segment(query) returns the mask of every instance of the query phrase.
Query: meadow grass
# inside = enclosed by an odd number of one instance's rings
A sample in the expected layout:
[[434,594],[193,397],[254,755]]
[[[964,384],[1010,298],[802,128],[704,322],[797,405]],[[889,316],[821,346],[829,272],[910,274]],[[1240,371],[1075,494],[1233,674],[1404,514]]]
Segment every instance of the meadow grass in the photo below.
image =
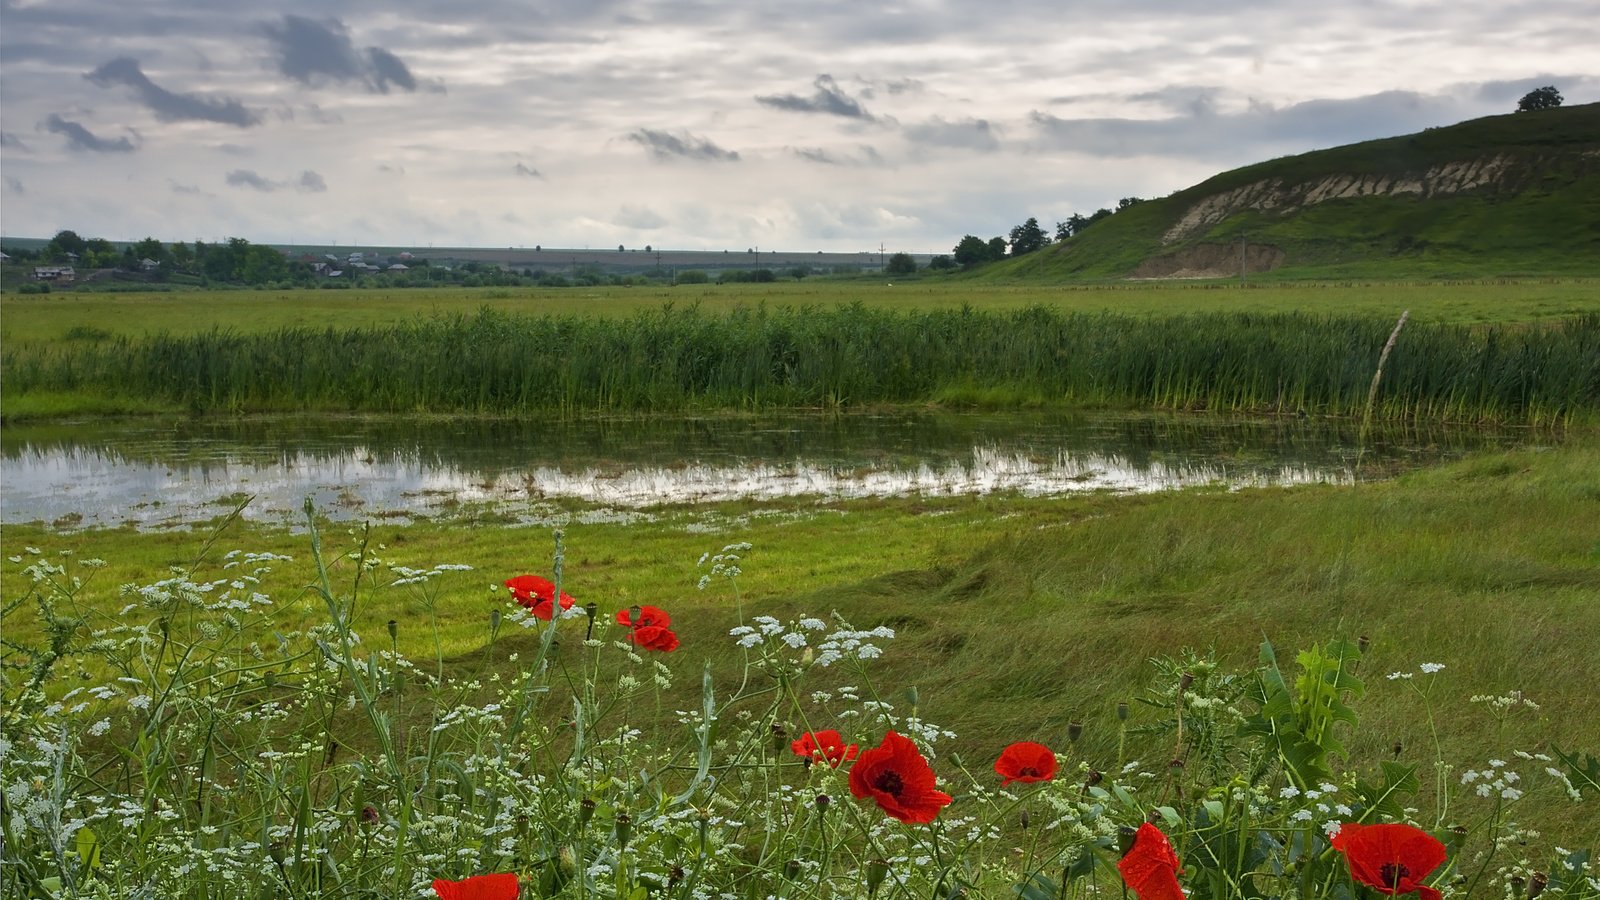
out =
[[516,314],[626,317],[671,303],[717,313],[758,304],[826,307],[860,302],[873,309],[918,310],[970,307],[984,311],[1046,306],[1065,312],[1113,312],[1145,316],[1208,312],[1293,312],[1394,317],[1407,308],[1417,321],[1454,323],[1533,322],[1600,310],[1600,282],[1590,279],[1440,282],[1358,282],[1240,286],[1229,282],[1124,282],[1089,285],[1027,281],[1016,283],[925,275],[906,280],[820,280],[767,284],[681,285],[674,287],[371,289],[340,291],[239,290],[105,295],[67,292],[47,295],[6,294],[0,301],[0,344],[8,345],[225,331],[248,334],[291,328],[350,329],[387,325],[415,317],[490,309]]
[[[1246,665],[1264,638],[1289,649],[1361,634],[1373,642],[1362,669],[1369,691],[1360,734],[1349,746],[1353,766],[1389,757],[1425,761],[1437,748],[1449,759],[1480,764],[1526,728],[1528,752],[1600,747],[1600,693],[1590,689],[1600,614],[1600,436],[1584,432],[1555,447],[1484,455],[1393,479],[1344,487],[1187,491],[1139,496],[908,498],[811,506],[743,504],[670,511],[657,524],[570,524],[566,529],[565,588],[605,616],[639,603],[669,608],[686,648],[722,682],[736,678],[746,657],[727,640],[727,628],[758,613],[786,619],[837,611],[861,627],[890,624],[900,635],[874,676],[887,692],[916,687],[925,716],[959,731],[951,748],[977,756],[1000,734],[1058,744],[1069,720],[1084,723],[1083,752],[1105,755],[1117,747],[1116,701],[1141,697],[1151,659],[1196,647],[1226,665]],[[374,526],[366,538],[376,555],[395,565],[468,564],[474,571],[450,576],[426,603],[404,590],[380,591],[364,601],[351,625],[371,637],[395,619],[399,651],[465,672],[529,647],[527,637],[505,635],[488,651],[490,610],[506,600],[498,582],[517,573],[549,571],[553,544],[548,531],[498,525],[492,517],[472,522]],[[109,529],[62,535],[42,526],[6,526],[7,554],[29,546],[107,560],[82,597],[102,617],[123,604],[115,588],[192,564],[204,540],[199,533]],[[308,582],[305,536],[236,522],[210,551],[214,561],[227,547],[295,556],[289,581]],[[701,556],[735,540],[748,542],[737,602],[719,582],[697,591]],[[1446,665],[1432,699],[1459,714],[1433,723],[1410,683],[1379,678],[1426,662]],[[1542,707],[1503,729],[1468,698],[1519,690]],[[307,594],[281,611],[277,628],[306,628],[326,615]],[[1537,813],[1554,827],[1600,839],[1559,803]],[[330,555],[353,546],[360,530],[328,526]],[[664,699],[662,711],[692,706],[696,684]],[[25,611],[6,622],[12,640],[33,631]],[[20,594],[17,565],[3,572],[6,596]]]

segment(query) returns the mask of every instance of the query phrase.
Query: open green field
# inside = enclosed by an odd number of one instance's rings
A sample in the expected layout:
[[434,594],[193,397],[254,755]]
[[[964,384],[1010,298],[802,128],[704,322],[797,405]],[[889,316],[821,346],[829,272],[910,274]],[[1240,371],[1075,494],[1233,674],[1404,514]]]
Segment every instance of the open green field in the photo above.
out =
[[387,325],[423,314],[470,313],[484,307],[515,314],[624,317],[663,306],[699,304],[707,313],[760,304],[828,306],[860,302],[874,309],[905,310],[949,309],[968,305],[979,310],[1014,310],[1041,305],[1074,312],[1109,312],[1154,316],[1200,312],[1253,313],[1284,312],[1395,317],[1408,308],[1416,320],[1446,323],[1531,322],[1600,310],[1600,280],[1582,279],[1444,283],[1364,282],[1241,286],[1231,283],[1148,282],[1093,286],[1034,283],[1011,284],[924,276],[900,282],[818,281],[790,283],[547,289],[352,290],[348,291],[204,291],[173,293],[9,295],[0,300],[0,343],[74,341],[98,337],[196,333],[217,329],[247,334],[294,327],[343,329]]

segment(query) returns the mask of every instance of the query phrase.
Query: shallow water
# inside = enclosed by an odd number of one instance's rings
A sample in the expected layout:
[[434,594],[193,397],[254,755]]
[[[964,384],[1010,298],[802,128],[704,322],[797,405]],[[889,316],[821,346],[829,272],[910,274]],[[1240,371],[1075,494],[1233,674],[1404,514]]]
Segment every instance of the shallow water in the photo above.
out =
[[[1115,414],[892,414],[614,419],[551,423],[384,418],[103,421],[76,425],[10,426],[0,433],[0,522],[52,522],[64,528],[128,523],[141,527],[171,527],[212,518],[252,494],[246,517],[295,522],[307,495],[333,519],[438,517],[486,504],[532,522],[556,507],[627,516],[662,504],[1014,492],[1034,496],[1101,490],[1140,492],[1207,484],[1241,486],[1353,481],[1358,439],[1351,423]],[[1364,478],[1456,456],[1471,450],[1517,443],[1516,434],[1443,429],[1381,434],[1362,459]]]

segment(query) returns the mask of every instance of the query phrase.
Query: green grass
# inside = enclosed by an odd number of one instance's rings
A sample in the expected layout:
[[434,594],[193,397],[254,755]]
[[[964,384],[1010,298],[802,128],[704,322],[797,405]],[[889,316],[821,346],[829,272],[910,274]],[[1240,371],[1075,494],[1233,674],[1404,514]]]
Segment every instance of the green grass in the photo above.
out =
[[296,327],[350,329],[388,325],[422,316],[491,309],[514,314],[625,317],[673,303],[719,313],[757,304],[827,307],[859,302],[873,309],[926,310],[971,307],[984,311],[1004,311],[1043,305],[1065,312],[1118,312],[1148,317],[1191,312],[1297,312],[1396,317],[1405,308],[1416,321],[1451,323],[1532,322],[1600,310],[1600,280],[1540,280],[1448,283],[1408,282],[1237,285],[1225,284],[1141,283],[1084,286],[1039,282],[1016,284],[928,276],[895,283],[852,281],[621,288],[296,291],[210,291],[189,293],[5,295],[0,301],[0,343],[4,346],[204,332],[216,329],[249,334]]
[[[667,307],[621,319],[513,316],[490,310],[363,329],[301,328],[246,334],[223,332],[10,348],[2,365],[8,418],[59,406],[72,396],[226,413],[308,410],[519,415],[802,407],[834,408],[939,402],[1215,410],[1346,416],[1363,415],[1379,351],[1393,326],[1387,319],[1293,314],[1203,314],[1157,317],[1055,312],[1043,306],[1005,313],[962,309],[896,312],[857,304],[846,307],[756,307],[720,314]],[[1600,407],[1600,315],[1589,314],[1553,324],[1472,327],[1421,322],[1408,326],[1385,370],[1374,413],[1379,419],[1557,423],[1590,418]]]
[[[706,534],[707,509],[670,510],[654,525],[574,524],[566,529],[566,585],[580,602],[595,601],[603,614],[646,602],[670,609],[691,666],[706,655],[717,678],[730,679],[742,663],[726,634],[738,614],[725,587],[696,591],[699,555],[734,540],[752,541],[741,578],[744,616],[842,613],[860,627],[889,623],[899,631],[875,678],[886,691],[917,686],[927,716],[958,731],[957,748],[981,757],[1001,734],[1056,741],[1070,719],[1086,722],[1084,752],[1103,755],[1115,749],[1114,703],[1135,695],[1151,673],[1145,660],[1188,646],[1213,650],[1226,664],[1247,664],[1264,638],[1286,652],[1336,636],[1371,636],[1363,724],[1351,755],[1367,765],[1400,742],[1403,759],[1428,765],[1433,753],[1424,709],[1407,684],[1378,677],[1426,662],[1443,663],[1436,700],[1450,714],[1437,721],[1446,760],[1479,767],[1510,743],[1528,751],[1600,748],[1600,695],[1589,688],[1600,626],[1600,434],[1585,431],[1552,448],[1485,455],[1386,481],[1353,486],[1034,499],[1007,497],[719,507],[720,533]],[[553,546],[548,532],[500,526],[490,519],[472,523],[375,526],[370,540],[384,559],[412,566],[466,562],[476,571],[451,577],[438,603],[439,651],[463,667],[481,665],[493,584],[515,573],[547,571]],[[162,578],[170,566],[191,563],[203,542],[199,534],[96,530],[63,536],[40,526],[5,526],[7,554],[29,546],[105,558],[111,567],[92,576],[85,598],[104,615],[123,606],[116,585]],[[429,658],[435,653],[424,606],[398,588],[364,599],[355,628],[381,636],[386,620],[398,619],[401,650]],[[290,584],[310,579],[305,537],[263,527],[234,525],[211,553],[237,548],[291,553],[283,578]],[[1467,698],[1519,689],[1542,705],[1527,721],[1528,745],[1489,726],[1488,712]],[[323,614],[304,597],[278,628],[310,624]],[[19,566],[5,564],[0,583],[8,597],[20,592]],[[1555,807],[1541,813],[1582,839],[1583,826]],[[5,623],[11,640],[31,631],[24,614]],[[350,546],[351,537],[329,527],[330,550]],[[516,636],[502,638],[497,654],[527,649]]]

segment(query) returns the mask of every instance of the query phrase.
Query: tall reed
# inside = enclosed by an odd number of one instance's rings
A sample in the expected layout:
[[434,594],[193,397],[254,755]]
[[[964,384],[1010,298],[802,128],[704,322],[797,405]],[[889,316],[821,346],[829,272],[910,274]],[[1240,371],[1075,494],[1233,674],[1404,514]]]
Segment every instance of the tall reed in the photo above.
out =
[[[882,403],[1040,403],[1070,406],[1129,406],[1347,416],[1363,416],[1375,367],[1393,320],[1302,314],[1213,313],[1157,318],[1063,312],[1043,307],[1007,312],[956,310],[882,311],[859,304],[835,307],[747,307],[725,314],[669,305],[625,319],[511,315],[486,309],[471,315],[441,315],[368,328],[289,328],[251,336],[226,332],[116,340],[89,347],[66,344],[11,347],[0,367],[7,399],[55,392],[158,400],[200,411],[342,410],[384,412],[434,411],[497,414],[574,414],[585,411],[644,412],[718,408],[835,407]],[[1592,419],[1600,408],[1600,315],[1584,314],[1555,324],[1470,326],[1411,323],[1388,358],[1371,413],[1377,419],[1555,424]]]

